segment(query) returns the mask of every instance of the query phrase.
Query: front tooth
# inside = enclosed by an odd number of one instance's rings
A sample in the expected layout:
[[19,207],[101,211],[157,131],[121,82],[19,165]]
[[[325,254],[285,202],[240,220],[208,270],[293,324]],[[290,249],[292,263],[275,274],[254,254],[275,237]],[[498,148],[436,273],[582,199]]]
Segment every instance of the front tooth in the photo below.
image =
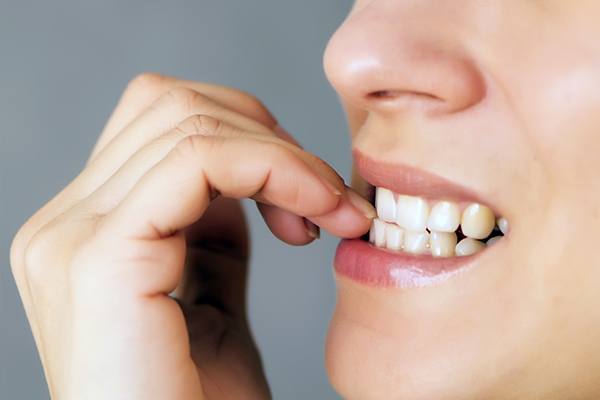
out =
[[463,212],[461,222],[461,230],[465,236],[476,239],[483,239],[490,235],[494,228],[495,224],[495,217],[491,209],[480,204],[475,203],[468,206]]
[[429,241],[431,254],[435,257],[451,257],[455,255],[455,248],[457,245],[457,235],[453,232],[440,232],[434,231],[431,232]]
[[440,201],[433,206],[430,213],[427,224],[427,228],[431,231],[446,232],[452,232],[456,231],[460,223],[461,214],[458,205],[449,201]]
[[373,220],[373,224],[372,227],[374,231],[374,242],[375,246],[380,247],[385,247],[386,229],[386,223],[381,220],[377,218]]
[[474,239],[469,238],[465,238],[459,242],[456,246],[455,251],[456,256],[466,256],[474,254],[484,249],[486,246],[484,243]]
[[389,190],[384,188],[378,187],[376,190],[376,206],[378,217],[384,221],[389,222],[394,222],[396,218],[396,202],[394,198],[394,194]]
[[509,224],[507,219],[502,217],[500,218],[498,218],[498,220],[496,222],[501,232],[505,235],[508,233],[509,228]]
[[428,249],[427,247],[429,240],[429,233],[425,231],[421,232],[409,231],[404,232],[404,251],[408,253],[418,254],[422,254],[426,253]]
[[399,195],[396,210],[396,223],[407,230],[418,232],[423,232],[426,228],[429,215],[429,208],[428,204],[424,199],[417,197],[405,195]]
[[398,226],[394,224],[386,224],[386,230],[385,232],[386,236],[385,240],[387,249],[396,251],[401,250],[403,242],[404,234],[404,230]]

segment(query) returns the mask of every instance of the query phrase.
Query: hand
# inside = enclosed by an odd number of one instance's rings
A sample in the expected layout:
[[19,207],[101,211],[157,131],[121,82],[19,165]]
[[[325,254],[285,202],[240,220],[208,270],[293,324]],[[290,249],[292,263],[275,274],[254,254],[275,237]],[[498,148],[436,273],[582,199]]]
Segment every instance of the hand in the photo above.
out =
[[316,235],[315,226],[309,220],[342,237],[357,237],[368,230],[373,208],[351,190],[327,164],[298,147],[276,127],[276,121],[257,99],[233,89],[147,74],[137,78],[129,85],[82,172],[64,189],[28,220],[16,235],[11,250],[12,268],[41,358],[52,398],[61,399],[268,399],[269,391],[247,321],[245,295],[248,242],[243,214],[237,199],[248,197],[257,201],[264,219],[274,234],[290,244],[308,244]]

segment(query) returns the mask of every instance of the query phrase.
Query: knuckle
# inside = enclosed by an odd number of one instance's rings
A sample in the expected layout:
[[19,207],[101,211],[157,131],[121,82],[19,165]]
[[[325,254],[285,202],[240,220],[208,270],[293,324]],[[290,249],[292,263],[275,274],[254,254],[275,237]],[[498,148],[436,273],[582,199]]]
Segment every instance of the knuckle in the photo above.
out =
[[36,232],[31,238],[25,247],[23,254],[23,263],[22,268],[27,281],[34,282],[43,280],[44,275],[47,270],[46,266],[50,261],[59,243],[56,242],[56,236],[52,227],[46,225]]
[[238,90],[237,93],[239,101],[243,108],[247,110],[248,114],[253,117],[260,122],[266,125],[272,125],[276,123],[275,119],[265,104],[257,97],[250,93]]
[[13,238],[10,247],[10,262],[11,270],[16,281],[19,282],[22,275],[24,263],[23,260],[24,253],[26,240],[25,233],[26,225],[20,228]]
[[204,95],[190,88],[184,87],[177,87],[168,91],[166,95],[169,102],[184,112],[190,114],[206,108],[210,104],[210,100]]
[[218,119],[207,115],[196,114],[188,118],[178,125],[178,129],[187,135],[191,134],[204,135],[213,135],[219,132],[222,126],[222,122]]
[[149,72],[145,72],[140,74],[139,74],[132,79],[127,86],[126,91],[130,92],[147,91],[153,91],[157,90],[162,87],[166,79],[166,78],[161,75],[157,73]]
[[237,94],[240,101],[246,105],[247,107],[269,112],[263,102],[254,95],[248,92],[236,89]]
[[179,158],[186,159],[192,158],[195,159],[206,159],[208,154],[212,153],[221,142],[218,137],[211,137],[196,135],[188,136],[180,140],[175,147],[174,151]]
[[184,159],[192,156],[192,157],[202,153],[203,152],[204,142],[203,138],[199,136],[186,136],[178,142],[174,149],[177,155]]
[[242,103],[251,113],[256,115],[256,116],[261,122],[265,122],[269,124],[275,123],[275,120],[266,106],[262,101],[253,95],[249,93],[245,92],[240,92],[240,98]]
[[34,284],[39,283],[43,286],[56,279],[56,270],[64,270],[68,265],[74,252],[80,246],[94,237],[100,219],[98,215],[64,213],[44,225],[33,234],[24,246],[22,252],[22,262],[19,267],[22,279]]

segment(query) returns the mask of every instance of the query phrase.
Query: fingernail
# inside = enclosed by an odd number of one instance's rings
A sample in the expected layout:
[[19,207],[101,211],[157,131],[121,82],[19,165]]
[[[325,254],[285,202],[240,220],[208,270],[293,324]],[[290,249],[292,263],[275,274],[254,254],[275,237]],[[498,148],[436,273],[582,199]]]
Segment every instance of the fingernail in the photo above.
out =
[[332,183],[328,180],[324,178],[322,180],[328,187],[332,192],[333,194],[337,196],[341,196],[342,195],[342,191],[341,191]]
[[374,219],[377,215],[376,210],[372,204],[361,196],[355,191],[351,188],[347,186],[346,191],[348,195],[348,198],[352,205],[362,213],[369,219]]
[[319,239],[320,237],[320,228],[315,224],[309,220],[305,218],[304,217],[304,222],[306,229],[307,234],[312,238],[315,239]]

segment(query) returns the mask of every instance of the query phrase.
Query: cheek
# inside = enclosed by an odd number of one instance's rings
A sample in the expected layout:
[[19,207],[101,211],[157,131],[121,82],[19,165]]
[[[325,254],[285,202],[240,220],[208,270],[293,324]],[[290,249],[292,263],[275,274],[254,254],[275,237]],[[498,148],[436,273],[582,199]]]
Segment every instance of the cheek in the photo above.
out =
[[594,249],[600,234],[600,180],[598,176],[600,169],[600,71],[600,53],[595,54],[580,48],[565,50],[565,45],[558,46],[562,53],[546,51],[540,53],[527,68],[538,73],[524,74],[519,89],[516,108],[521,111],[524,133],[529,145],[535,149],[534,153],[544,171],[548,184],[545,194],[547,207],[537,220],[537,232],[531,232],[538,240],[539,253],[551,256],[546,265],[540,265],[540,269],[548,278],[556,280],[561,294],[566,293],[559,280],[581,277],[579,290],[587,288],[586,282],[594,281],[600,274]]
[[[595,192],[598,185],[592,184],[597,181],[595,172],[600,166],[600,157],[596,156],[600,150],[600,77],[600,49],[595,41],[582,40],[582,34],[574,29],[558,28],[553,31],[548,30],[533,53],[526,57],[524,49],[520,63],[503,67],[504,71],[510,71],[504,78],[511,88],[510,96],[515,110],[521,117],[523,133],[527,138],[528,144],[536,149],[536,155],[544,165],[549,176],[553,178],[554,184],[563,188],[586,181],[589,191],[591,184]],[[560,191],[564,194],[572,194],[578,191]]]

